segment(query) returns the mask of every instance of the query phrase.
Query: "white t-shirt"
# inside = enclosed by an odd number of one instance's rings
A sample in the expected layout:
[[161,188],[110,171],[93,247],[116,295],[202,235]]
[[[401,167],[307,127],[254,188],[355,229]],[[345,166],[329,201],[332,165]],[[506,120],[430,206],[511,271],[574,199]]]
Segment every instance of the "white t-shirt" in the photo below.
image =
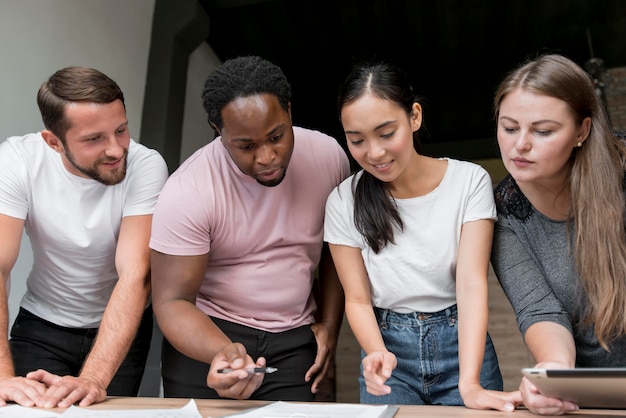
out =
[[115,251],[122,217],[152,213],[159,193],[168,176],[166,164],[159,153],[131,140],[129,148],[126,177],[120,184],[110,186],[71,174],[63,165],[60,154],[51,149],[39,133],[18,137],[12,137],[0,144],[0,213],[25,220],[25,229],[30,239],[33,252],[33,265],[27,281],[27,289],[20,306],[36,315],[60,326],[79,328],[98,327],[103,313],[118,278],[115,266]]
[[367,244],[366,240],[356,229],[354,221],[354,200],[352,190],[352,181],[355,176],[360,177],[362,170],[341,183],[330,195],[327,201],[324,240],[330,243],[360,248],[371,285],[372,302],[374,306],[402,313],[417,312],[438,312],[454,304],[456,300],[455,284],[457,257],[462,225],[467,222],[483,219],[497,219],[493,195],[493,187],[488,173],[481,167],[472,163],[448,159],[448,166],[442,181],[436,189],[424,196],[406,199],[394,199],[404,225],[403,232],[396,228],[394,235],[395,244],[388,243],[377,255]]

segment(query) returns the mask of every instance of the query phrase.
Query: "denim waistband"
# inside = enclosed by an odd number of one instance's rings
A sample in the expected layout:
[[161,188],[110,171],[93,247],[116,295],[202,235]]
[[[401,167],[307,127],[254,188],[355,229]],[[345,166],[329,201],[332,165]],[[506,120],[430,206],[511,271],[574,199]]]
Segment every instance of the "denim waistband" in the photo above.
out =
[[457,321],[457,307],[456,304],[437,312],[421,312],[399,313],[391,310],[374,307],[374,312],[379,323],[385,323],[412,326],[420,326],[444,322],[448,322],[450,325],[454,325]]

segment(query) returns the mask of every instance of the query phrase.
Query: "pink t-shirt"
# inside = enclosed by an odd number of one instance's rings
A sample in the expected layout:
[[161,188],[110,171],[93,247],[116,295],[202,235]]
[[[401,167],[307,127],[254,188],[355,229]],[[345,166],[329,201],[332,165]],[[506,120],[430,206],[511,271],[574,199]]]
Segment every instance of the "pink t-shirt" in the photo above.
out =
[[349,165],[346,155],[335,139],[319,132],[294,127],[294,150],[284,180],[276,187],[265,187],[241,172],[231,159],[219,138],[197,151],[173,173],[162,190],[155,210],[150,248],[165,254],[187,256],[210,253],[210,260],[195,304],[206,314],[262,330],[280,332],[313,322],[313,314],[316,308],[311,292],[314,271],[319,261],[322,247],[324,210],[327,197],[333,188],[349,175]]

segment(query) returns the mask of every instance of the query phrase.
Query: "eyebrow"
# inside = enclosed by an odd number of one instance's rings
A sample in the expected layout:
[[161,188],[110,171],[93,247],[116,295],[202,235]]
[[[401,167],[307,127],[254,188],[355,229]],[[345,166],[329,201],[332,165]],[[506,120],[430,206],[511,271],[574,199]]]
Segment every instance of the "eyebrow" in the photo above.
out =
[[[280,124],[273,128],[272,130],[265,134],[265,137],[269,137],[274,135],[279,131],[285,128],[285,124]],[[250,142],[255,140],[251,138],[247,138],[241,137],[239,138],[233,138],[232,141],[237,142]]]
[[[105,133],[105,131],[99,131],[95,132],[87,133],[78,137],[78,140],[87,140],[101,135]],[[124,127],[128,127],[129,123],[128,119],[126,121],[115,128],[115,131],[119,130],[119,129]]]
[[[533,122],[532,121],[532,125],[536,125],[544,123],[553,123],[561,126],[563,125],[559,122],[554,120],[547,119],[543,119],[545,120],[541,120]],[[499,120],[505,119],[515,123],[519,123],[518,121],[510,117],[506,116],[501,116],[500,115]]]
[[[389,120],[391,121],[386,121],[380,124],[374,128],[374,131],[376,131],[397,122],[396,120]],[[350,130],[345,130],[344,132],[347,134],[358,134],[362,133],[360,131]]]

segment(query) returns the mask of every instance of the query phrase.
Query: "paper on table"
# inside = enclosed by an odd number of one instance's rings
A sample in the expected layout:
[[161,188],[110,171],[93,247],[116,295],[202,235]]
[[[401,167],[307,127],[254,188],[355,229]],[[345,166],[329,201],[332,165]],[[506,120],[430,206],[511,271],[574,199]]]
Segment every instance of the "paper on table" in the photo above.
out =
[[0,407],[0,418],[11,418],[15,417],[24,418],[55,418],[60,416],[60,414],[51,411],[40,409],[25,407],[18,405],[8,405],[6,406]]
[[348,404],[342,403],[300,403],[280,401],[239,413],[226,416],[232,418],[392,418],[398,409],[398,406],[382,405]]
[[112,409],[106,410],[81,408],[73,406],[69,408],[58,417],[62,418],[71,417],[89,418],[93,417],[98,418],[108,417],[112,418],[116,417],[135,418],[202,418],[195,402],[192,398],[184,407],[180,408],[148,409],[118,410]]

